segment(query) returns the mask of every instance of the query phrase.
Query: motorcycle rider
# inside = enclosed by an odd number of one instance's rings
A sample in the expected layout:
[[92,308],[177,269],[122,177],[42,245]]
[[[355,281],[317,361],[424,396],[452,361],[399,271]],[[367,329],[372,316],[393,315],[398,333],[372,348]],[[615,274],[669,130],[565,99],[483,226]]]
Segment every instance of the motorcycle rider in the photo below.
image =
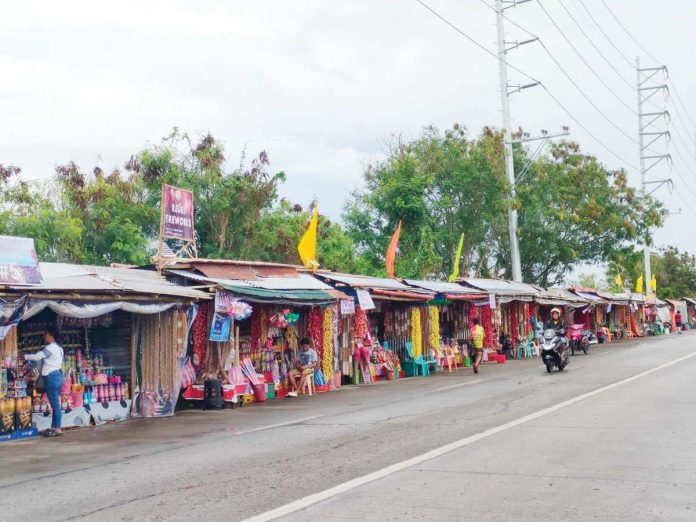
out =
[[544,329],[551,329],[555,330],[558,336],[562,337],[563,343],[563,352],[567,349],[568,345],[568,340],[566,336],[567,332],[567,327],[562,318],[562,314],[560,308],[553,308],[551,311],[551,318],[545,323]]

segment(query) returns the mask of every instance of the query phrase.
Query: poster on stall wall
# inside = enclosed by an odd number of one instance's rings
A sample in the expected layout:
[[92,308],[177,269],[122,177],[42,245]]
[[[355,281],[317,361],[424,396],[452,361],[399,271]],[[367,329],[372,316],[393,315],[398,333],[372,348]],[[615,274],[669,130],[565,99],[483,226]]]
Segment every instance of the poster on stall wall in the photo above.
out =
[[353,299],[341,299],[340,303],[340,307],[341,315],[351,315],[355,313],[355,304]]
[[194,219],[193,192],[168,185],[164,185],[162,195],[162,237],[194,242]]
[[228,312],[233,300],[232,294],[228,292],[217,290],[215,297],[215,312],[212,320],[209,340],[216,342],[229,342],[231,325],[231,318]]
[[496,298],[495,294],[489,294],[489,305],[491,310],[497,309],[496,308]]
[[360,308],[364,311],[375,309],[374,303],[370,294],[367,290],[362,290],[360,289],[356,291]]
[[0,236],[0,284],[19,285],[40,285],[43,281],[38,259],[34,245],[34,240],[30,238],[7,236]]

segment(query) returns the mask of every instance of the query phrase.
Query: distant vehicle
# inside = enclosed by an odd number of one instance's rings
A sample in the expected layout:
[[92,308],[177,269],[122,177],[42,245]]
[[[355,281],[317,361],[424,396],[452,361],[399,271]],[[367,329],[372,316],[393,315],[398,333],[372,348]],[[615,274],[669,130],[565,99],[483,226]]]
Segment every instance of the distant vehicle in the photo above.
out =
[[584,324],[574,324],[569,327],[570,346],[572,355],[575,355],[576,351],[583,351],[586,356],[589,352],[590,346],[590,339],[589,341],[590,332],[584,329]]

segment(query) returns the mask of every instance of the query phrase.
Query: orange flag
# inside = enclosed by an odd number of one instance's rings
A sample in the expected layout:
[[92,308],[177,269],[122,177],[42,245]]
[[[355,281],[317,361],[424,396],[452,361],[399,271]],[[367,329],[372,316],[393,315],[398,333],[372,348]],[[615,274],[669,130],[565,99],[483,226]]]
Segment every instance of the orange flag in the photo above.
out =
[[389,277],[395,277],[395,262],[396,252],[398,244],[400,237],[402,224],[400,220],[398,225],[389,243],[386,253],[386,270]]

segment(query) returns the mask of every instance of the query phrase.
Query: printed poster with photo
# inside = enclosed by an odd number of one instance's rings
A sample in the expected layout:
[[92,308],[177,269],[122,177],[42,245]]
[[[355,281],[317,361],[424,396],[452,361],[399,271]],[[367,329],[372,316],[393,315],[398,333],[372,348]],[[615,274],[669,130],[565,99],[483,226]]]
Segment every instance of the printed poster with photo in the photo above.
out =
[[232,306],[233,298],[232,293],[218,290],[217,289],[215,297],[215,312],[212,320],[209,340],[215,342],[229,342],[231,326],[231,319],[229,311]]

